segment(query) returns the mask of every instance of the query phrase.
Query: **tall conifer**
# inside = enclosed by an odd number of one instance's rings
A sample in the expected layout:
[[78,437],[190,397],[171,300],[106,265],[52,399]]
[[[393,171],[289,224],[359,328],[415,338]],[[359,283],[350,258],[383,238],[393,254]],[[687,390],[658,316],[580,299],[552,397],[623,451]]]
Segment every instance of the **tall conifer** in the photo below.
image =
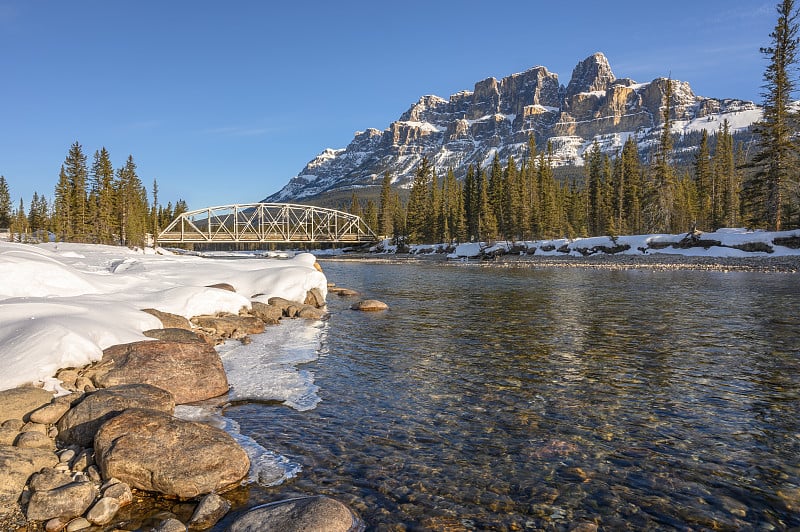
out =
[[752,226],[781,230],[783,225],[783,212],[786,188],[799,186],[796,175],[797,163],[797,148],[794,138],[795,130],[792,125],[793,118],[790,106],[796,83],[795,76],[798,46],[798,14],[793,0],[783,0],[777,4],[778,22],[770,35],[771,45],[760,50],[769,62],[764,74],[764,118],[755,128],[759,139],[758,152],[753,160],[756,170],[745,183],[743,199],[748,220]]

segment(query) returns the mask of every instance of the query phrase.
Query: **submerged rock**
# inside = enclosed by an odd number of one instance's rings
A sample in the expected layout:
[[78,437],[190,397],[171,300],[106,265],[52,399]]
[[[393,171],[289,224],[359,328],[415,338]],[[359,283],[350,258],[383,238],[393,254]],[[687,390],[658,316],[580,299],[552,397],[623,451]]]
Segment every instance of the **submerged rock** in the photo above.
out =
[[188,523],[189,528],[204,530],[212,527],[223,517],[227,514],[231,507],[231,503],[215,493],[210,493],[201,500]]
[[366,311],[381,311],[386,310],[390,307],[387,304],[377,300],[367,299],[369,300],[363,300],[356,303],[351,306],[351,310]]
[[185,498],[189,498],[234,487],[248,474],[250,460],[245,452],[226,431],[205,424],[181,420],[162,412],[139,409],[129,409],[107,422],[99,429],[94,441],[96,458],[105,479],[115,478],[135,488]]
[[304,531],[327,532],[347,532],[364,530],[364,525],[355,512],[344,504],[334,499],[323,496],[315,496],[282,501],[261,506],[252,509],[240,517],[228,528],[228,532],[253,532],[264,531],[299,532]]

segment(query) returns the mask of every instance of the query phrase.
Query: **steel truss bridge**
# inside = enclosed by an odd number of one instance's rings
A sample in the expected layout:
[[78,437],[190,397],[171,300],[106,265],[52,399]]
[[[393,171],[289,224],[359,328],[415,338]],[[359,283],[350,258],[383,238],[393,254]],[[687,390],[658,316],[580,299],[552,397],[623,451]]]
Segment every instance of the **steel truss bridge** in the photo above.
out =
[[158,243],[349,243],[354,244],[375,242],[379,239],[359,216],[335,210],[306,205],[271,203],[254,203],[218,206],[184,212],[157,236]]

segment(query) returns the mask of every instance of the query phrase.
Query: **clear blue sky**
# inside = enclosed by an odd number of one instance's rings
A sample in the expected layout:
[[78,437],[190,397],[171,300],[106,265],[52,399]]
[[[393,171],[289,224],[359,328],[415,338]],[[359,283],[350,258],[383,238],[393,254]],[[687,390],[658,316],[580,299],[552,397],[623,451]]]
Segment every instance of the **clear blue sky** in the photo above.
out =
[[162,202],[183,198],[191,208],[257,201],[279,189],[322,149],[346,147],[355,132],[371,127],[384,129],[422,95],[435,94],[446,98],[490,76],[499,78],[543,64],[566,85],[576,62],[599,50],[606,54],[616,75],[642,82],[671,74],[674,79],[689,81],[698,95],[759,101],[765,62],[758,48],[767,45],[775,20],[775,0],[678,0],[629,4],[591,1],[547,2],[536,0],[500,1],[284,1],[279,3],[262,1],[148,0],[122,1],[0,0],[0,172],[9,182],[15,206],[21,196],[27,207],[34,190],[51,200],[60,167],[72,142],[81,142],[90,164],[94,151],[106,146],[116,168],[132,153],[148,190],[156,177]]

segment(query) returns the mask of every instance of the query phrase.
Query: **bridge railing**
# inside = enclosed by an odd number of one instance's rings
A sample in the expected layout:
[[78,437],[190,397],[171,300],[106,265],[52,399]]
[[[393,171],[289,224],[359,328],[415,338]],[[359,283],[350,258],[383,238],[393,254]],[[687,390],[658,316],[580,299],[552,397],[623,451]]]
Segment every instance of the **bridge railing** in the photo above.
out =
[[320,243],[364,243],[378,241],[377,236],[359,216],[331,209],[305,205],[268,203],[226,205],[184,212],[159,234],[158,241],[164,243],[283,243],[299,242]]

